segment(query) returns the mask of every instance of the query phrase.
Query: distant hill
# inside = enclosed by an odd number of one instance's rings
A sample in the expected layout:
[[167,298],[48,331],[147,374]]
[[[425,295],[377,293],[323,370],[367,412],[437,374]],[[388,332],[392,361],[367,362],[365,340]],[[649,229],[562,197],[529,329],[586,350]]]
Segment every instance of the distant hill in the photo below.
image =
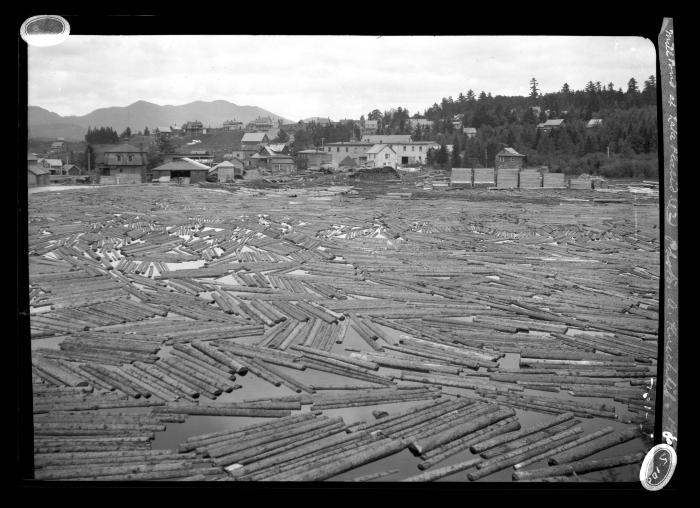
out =
[[128,106],[101,108],[83,116],[61,116],[38,106],[28,106],[28,116],[29,138],[44,137],[62,137],[77,140],[83,139],[88,127],[112,127],[120,133],[129,126],[134,133],[147,127],[152,130],[160,126],[181,125],[188,121],[200,120],[205,127],[220,127],[225,120],[234,119],[247,123],[261,116],[270,116],[274,121],[281,119],[285,122],[290,121],[267,110],[254,106],[240,106],[223,100],[209,102],[197,101],[178,106],[168,105],[162,106],[144,101],[138,101]]

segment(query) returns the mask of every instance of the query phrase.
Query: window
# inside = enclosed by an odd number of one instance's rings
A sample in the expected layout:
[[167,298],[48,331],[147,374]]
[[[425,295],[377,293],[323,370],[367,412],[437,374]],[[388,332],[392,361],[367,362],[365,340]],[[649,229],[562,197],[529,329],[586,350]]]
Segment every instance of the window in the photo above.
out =
[[422,151],[422,146],[419,146],[419,151]]
[[346,154],[349,150],[349,149],[347,146],[345,152],[346,150]]
[[404,144],[403,149],[404,152],[407,151],[407,148]]
[[340,150],[339,147],[336,147],[337,152],[341,151]]
[[133,159],[133,156],[132,155],[128,155],[128,160],[130,163]]
[[411,150],[412,152],[415,151],[415,146],[410,147],[413,149]]
[[385,155],[385,159],[389,159],[389,155],[387,152]]
[[121,155],[117,155],[116,158],[117,158],[117,162],[121,162]]
[[328,147],[328,152],[331,152],[331,147]]

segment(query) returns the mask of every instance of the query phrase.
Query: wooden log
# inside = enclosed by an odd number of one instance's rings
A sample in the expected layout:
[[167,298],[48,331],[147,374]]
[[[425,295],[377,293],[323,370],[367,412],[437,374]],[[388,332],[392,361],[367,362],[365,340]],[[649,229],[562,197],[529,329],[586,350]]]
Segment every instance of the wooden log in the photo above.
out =
[[278,378],[288,387],[297,392],[315,393],[314,390],[301,382],[273,367],[265,360],[252,359],[251,362],[255,364],[258,369],[264,369]]
[[87,386],[89,382],[82,378],[77,376],[71,372],[66,370],[56,363],[44,358],[34,355],[32,356],[32,365],[39,370],[44,372],[61,383],[70,386]]
[[348,357],[300,345],[294,345],[290,348],[296,350],[318,357],[322,357],[329,358],[346,363],[374,371],[378,370],[379,365],[374,362],[363,360],[358,358]]
[[349,481],[356,482],[366,482],[382,478],[393,475],[399,472],[399,469],[390,469],[388,470],[379,472],[360,476],[354,478]]
[[235,373],[244,375],[247,371],[246,366],[220,351],[217,350],[211,346],[200,341],[193,341],[191,345],[199,351],[223,364],[235,369]]
[[537,442],[512,451],[488,461],[482,461],[477,464],[478,471],[471,472],[467,475],[470,481],[474,481],[511,466],[523,460],[539,454],[549,449],[552,449],[562,444],[575,440],[582,431],[581,427],[575,427],[556,434]]
[[198,398],[200,394],[198,389],[194,388],[190,385],[182,382],[178,379],[173,378],[169,372],[162,369],[158,366],[154,364],[153,365],[149,365],[138,362],[134,363],[134,367],[157,379],[166,385],[170,386],[191,398]]
[[434,481],[441,478],[446,477],[473,467],[481,460],[477,458],[475,459],[471,459],[437,469],[433,471],[423,473],[401,480],[403,482],[423,482]]
[[574,462],[594,454],[600,451],[617,445],[641,436],[641,431],[636,427],[624,430],[618,433],[605,435],[575,450],[566,451],[552,456],[548,461],[550,465],[559,465],[570,462]]
[[557,466],[543,468],[527,471],[517,471],[513,473],[513,480],[517,481],[556,476],[574,474],[580,474],[617,467],[630,464],[641,464],[644,458],[645,454],[642,452],[634,454],[626,455],[602,459],[594,459],[582,460]]
[[568,412],[559,415],[552,419],[541,422],[513,433],[505,434],[486,440],[480,442],[470,447],[471,453],[480,453],[508,442],[513,441],[534,433],[573,419],[575,414]]
[[287,479],[289,481],[320,481],[337,475],[341,473],[359,466],[382,458],[400,451],[405,446],[401,442],[389,439],[370,444],[369,449],[362,449],[356,453],[320,467],[312,469]]
[[448,442],[452,441],[511,416],[516,415],[512,409],[505,408],[477,418],[471,421],[456,426],[448,430],[427,438],[421,441],[414,441],[410,443],[409,448],[417,454],[422,454]]
[[580,423],[580,420],[569,420],[558,424],[509,442],[488,450],[481,452],[480,455],[486,459],[491,459],[500,457],[515,450],[520,449],[529,445],[536,443],[553,435],[564,431],[573,427]]
[[468,449],[471,444],[476,442],[480,439],[487,438],[507,432],[519,429],[520,425],[516,418],[508,418],[495,424],[465,436],[457,440],[445,444],[422,455],[425,460],[418,465],[419,469],[423,470],[427,469],[449,457]]
[[565,451],[613,432],[613,427],[606,427],[602,429],[582,437],[576,440],[560,446],[556,448],[530,458],[524,461],[514,465],[514,469],[520,469],[526,466],[561,452]]

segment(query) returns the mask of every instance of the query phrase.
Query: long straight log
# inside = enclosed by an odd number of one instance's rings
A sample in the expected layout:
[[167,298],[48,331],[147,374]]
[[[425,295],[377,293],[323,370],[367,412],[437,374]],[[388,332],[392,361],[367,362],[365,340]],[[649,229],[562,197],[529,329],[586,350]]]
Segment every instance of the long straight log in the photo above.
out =
[[469,422],[464,423],[420,441],[414,441],[410,443],[409,448],[417,454],[422,454],[448,442],[453,441],[463,436],[504,419],[515,415],[515,411],[509,408],[505,408],[477,418]]
[[517,481],[573,474],[580,474],[617,467],[630,464],[641,464],[644,458],[645,454],[642,452],[639,453],[602,459],[595,459],[583,460],[566,464],[527,471],[517,471],[513,473],[513,479]]
[[641,436],[641,431],[636,427],[617,433],[603,436],[588,444],[575,450],[571,450],[552,456],[548,461],[550,465],[559,465],[570,462],[574,462],[594,454],[605,449],[615,446]]
[[614,430],[612,427],[605,427],[605,428],[582,437],[576,440],[530,458],[524,461],[514,465],[514,469],[520,469],[526,466],[552,456],[556,454],[576,447],[610,433]]
[[423,482],[434,481],[441,478],[446,477],[473,467],[480,462],[480,459],[476,458],[454,464],[428,472],[420,474],[401,480],[403,482]]
[[513,441],[542,430],[573,419],[575,414],[569,412],[558,415],[554,418],[528,427],[513,433],[505,434],[478,443],[470,447],[471,453],[480,453],[508,442]]

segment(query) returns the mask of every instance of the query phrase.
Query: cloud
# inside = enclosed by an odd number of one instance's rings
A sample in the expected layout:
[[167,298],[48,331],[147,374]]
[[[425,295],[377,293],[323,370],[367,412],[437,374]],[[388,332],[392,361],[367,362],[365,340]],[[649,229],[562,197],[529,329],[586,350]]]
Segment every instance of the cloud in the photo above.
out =
[[407,107],[411,112],[422,111],[442,98],[472,89],[477,93],[483,90],[494,95],[527,94],[530,78],[536,77],[543,92],[559,90],[565,81],[574,89],[583,88],[588,81],[612,82],[623,89],[631,76],[641,82],[655,72],[655,51],[650,41],[636,37],[482,37],[461,36],[456,37],[277,36],[71,36],[62,45],[29,49],[29,102],[64,115],[81,115],[101,107],[127,105],[138,100],[146,100],[160,104],[181,104],[197,100],[223,99],[243,105],[256,105],[291,119],[313,116],[358,117],[374,108]]

